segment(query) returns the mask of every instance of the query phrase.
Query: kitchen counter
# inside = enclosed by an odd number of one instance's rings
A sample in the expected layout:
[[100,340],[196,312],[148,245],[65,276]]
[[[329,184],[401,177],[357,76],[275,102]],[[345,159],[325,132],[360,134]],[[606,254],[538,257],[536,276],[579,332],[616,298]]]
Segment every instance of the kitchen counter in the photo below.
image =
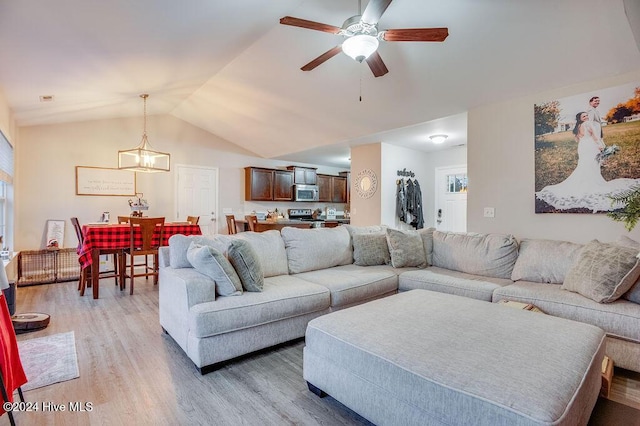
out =
[[[279,230],[286,226],[288,226],[306,229],[319,225],[313,225],[319,223],[321,227],[334,227],[342,224],[346,224],[350,223],[350,219],[334,219],[328,220],[322,219],[314,221],[305,221],[297,219],[280,219],[276,220],[259,220],[257,226],[257,232],[261,232],[273,229]],[[249,225],[247,221],[243,219],[236,219],[236,224],[239,228],[238,231],[242,230],[247,231],[249,230]]]

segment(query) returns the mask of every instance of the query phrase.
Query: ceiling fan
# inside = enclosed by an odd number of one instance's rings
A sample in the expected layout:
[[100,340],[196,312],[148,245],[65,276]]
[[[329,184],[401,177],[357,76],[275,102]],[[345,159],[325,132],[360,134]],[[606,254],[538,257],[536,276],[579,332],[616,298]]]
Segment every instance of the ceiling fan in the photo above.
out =
[[[359,62],[365,60],[376,78],[387,74],[388,70],[377,50],[380,40],[393,41],[442,42],[448,37],[448,28],[422,28],[378,30],[378,21],[393,0],[370,0],[363,13],[349,18],[339,27],[308,20],[286,16],[280,19],[281,24],[299,27],[345,36],[344,42],[324,53],[302,67],[302,71],[310,71],[336,55],[341,51]],[[358,10],[361,11],[360,0]]]

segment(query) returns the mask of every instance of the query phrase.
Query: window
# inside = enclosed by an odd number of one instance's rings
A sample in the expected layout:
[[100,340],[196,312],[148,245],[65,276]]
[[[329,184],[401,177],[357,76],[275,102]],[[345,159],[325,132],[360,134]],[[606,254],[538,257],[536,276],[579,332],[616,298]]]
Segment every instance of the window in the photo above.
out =
[[11,247],[13,240],[12,223],[13,225],[13,187],[12,183],[13,175],[13,147],[0,130],[0,236],[2,236],[2,243],[0,243],[0,248]]
[[458,193],[467,192],[467,186],[468,182],[467,173],[463,174],[447,175],[447,193]]

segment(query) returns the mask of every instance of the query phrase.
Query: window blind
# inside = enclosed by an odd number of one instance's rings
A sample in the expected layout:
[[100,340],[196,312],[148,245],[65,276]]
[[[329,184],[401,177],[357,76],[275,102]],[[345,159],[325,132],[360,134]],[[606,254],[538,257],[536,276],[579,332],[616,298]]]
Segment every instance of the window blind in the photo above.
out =
[[13,164],[14,161],[13,156],[13,147],[6,138],[4,134],[0,130],[0,181],[3,181],[9,184],[12,184],[13,173],[14,169]]

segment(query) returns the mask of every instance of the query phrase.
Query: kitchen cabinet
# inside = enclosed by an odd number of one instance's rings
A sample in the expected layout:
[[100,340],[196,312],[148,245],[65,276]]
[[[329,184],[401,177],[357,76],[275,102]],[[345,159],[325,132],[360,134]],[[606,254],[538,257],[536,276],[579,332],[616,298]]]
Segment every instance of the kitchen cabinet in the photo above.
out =
[[293,172],[286,170],[280,170],[252,167],[245,167],[245,200],[250,201],[291,201],[293,198]]
[[289,201],[293,200],[293,194],[294,174],[292,171],[284,170],[274,170],[274,186],[273,201]]
[[318,202],[332,202],[332,176],[318,174],[317,176],[318,194],[319,192]]
[[258,201],[273,201],[274,177],[273,169],[268,169],[252,167],[245,167],[245,200]]
[[318,174],[317,179],[319,191],[319,202],[340,203],[347,203],[347,177]]
[[340,171],[339,176],[344,177],[346,180],[346,203],[350,203],[350,197],[351,193],[350,189],[351,185],[350,172],[348,171],[344,171],[346,172],[341,172]]
[[314,185],[318,184],[317,181],[317,173],[315,168],[304,167],[294,166],[288,166],[286,170],[292,171],[294,175],[294,184],[301,184]]

